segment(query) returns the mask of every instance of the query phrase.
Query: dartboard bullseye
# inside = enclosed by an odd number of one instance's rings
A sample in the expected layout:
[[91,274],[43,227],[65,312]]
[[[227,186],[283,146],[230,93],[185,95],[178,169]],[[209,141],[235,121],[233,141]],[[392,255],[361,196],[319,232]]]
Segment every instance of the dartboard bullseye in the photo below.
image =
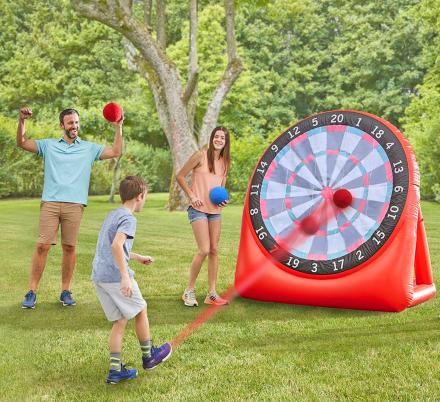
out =
[[[257,239],[268,252],[279,247],[282,240],[296,227],[305,228],[306,239],[288,249],[279,262],[287,269],[314,275],[333,275],[355,268],[375,255],[387,241],[398,223],[405,204],[408,188],[408,162],[402,145],[391,129],[372,116],[350,111],[324,112],[310,117],[289,128],[270,145],[259,161],[250,183],[248,208],[253,229]],[[324,204],[328,213],[315,218],[316,222],[304,224],[312,213]]]

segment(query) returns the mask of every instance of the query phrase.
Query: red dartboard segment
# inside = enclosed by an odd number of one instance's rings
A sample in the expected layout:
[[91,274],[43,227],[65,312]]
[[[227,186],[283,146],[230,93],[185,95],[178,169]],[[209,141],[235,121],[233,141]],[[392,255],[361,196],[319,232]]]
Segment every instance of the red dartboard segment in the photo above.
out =
[[[413,152],[402,134],[389,122],[370,114],[352,110],[336,110],[318,114],[305,119],[285,131],[268,147],[258,162],[251,179],[246,198],[239,255],[236,273],[236,287],[255,269],[254,264],[267,271],[263,284],[256,284],[244,292],[244,296],[264,300],[358,308],[368,308],[393,311],[401,309],[359,299],[365,291],[375,295],[380,289],[376,282],[370,290],[366,283],[377,275],[392,275],[398,268],[389,266],[389,257],[410,275],[414,268],[414,250],[408,249],[409,269],[401,256],[402,249],[408,248],[408,240],[415,247],[417,240],[407,238],[418,230],[411,226],[417,226],[419,176]],[[349,296],[362,276],[363,288],[358,290],[358,296]],[[338,279],[341,289],[334,282],[318,285],[316,279]],[[339,291],[345,292],[346,300],[340,300]],[[430,261],[428,255],[416,261]],[[417,269],[431,271],[430,265]],[[293,237],[297,237],[297,241],[285,242]],[[303,296],[296,286],[302,286]],[[344,286],[347,276],[352,277]],[[429,297],[436,291],[433,286]],[[380,256],[382,263],[376,262]]]

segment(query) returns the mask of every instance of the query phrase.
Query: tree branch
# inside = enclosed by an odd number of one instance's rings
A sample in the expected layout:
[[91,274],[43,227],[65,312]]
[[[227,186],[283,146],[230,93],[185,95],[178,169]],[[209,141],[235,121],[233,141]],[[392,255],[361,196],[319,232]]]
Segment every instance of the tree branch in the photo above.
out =
[[190,0],[190,26],[189,49],[189,57],[188,76],[188,80],[184,94],[182,99],[185,105],[189,105],[188,104],[193,96],[193,94],[197,93],[198,75],[198,58],[197,35],[198,26],[197,13],[197,0]]
[[231,87],[242,71],[243,67],[237,53],[234,25],[234,0],[224,0],[226,27],[226,36],[227,48],[228,64],[222,78],[214,92],[209,102],[202,124],[200,132],[199,145],[200,147],[208,143],[210,133],[215,126],[217,122],[223,102]]
[[126,10],[127,14],[132,15],[133,0],[120,0],[121,2],[121,6]]
[[165,51],[166,47],[166,11],[165,13],[166,7],[166,0],[156,0],[156,22],[157,40],[161,48]]
[[186,86],[185,91],[182,97],[182,100],[185,105],[187,105],[195,92],[195,90],[197,87],[199,74],[197,70],[190,75],[190,76]]
[[140,72],[135,59],[136,59],[136,50],[132,43],[127,39],[124,36],[123,40],[123,44],[125,53],[126,56],[128,69],[131,71]]
[[238,59],[236,43],[235,36],[235,31],[234,24],[235,20],[234,5],[234,0],[224,0],[225,10],[226,32],[228,63],[232,63],[233,61]]
[[150,33],[152,29],[152,23],[151,25],[152,19],[152,0],[145,0],[144,17],[144,24]]

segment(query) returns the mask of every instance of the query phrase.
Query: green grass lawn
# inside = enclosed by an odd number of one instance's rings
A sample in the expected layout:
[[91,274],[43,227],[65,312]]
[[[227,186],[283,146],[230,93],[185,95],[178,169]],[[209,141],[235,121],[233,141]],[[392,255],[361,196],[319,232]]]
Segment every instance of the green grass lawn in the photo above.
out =
[[[64,309],[58,301],[60,290],[60,246],[56,246],[51,250],[38,295],[36,310],[21,310],[20,305],[26,291],[29,267],[37,234],[39,200],[9,200],[0,202],[0,362],[0,401],[11,401],[283,401],[309,400],[314,401],[434,401],[440,399],[440,304],[438,298],[400,313],[386,313],[276,304],[237,299],[228,307],[223,309],[175,350],[170,360],[152,372],[141,371],[137,379],[114,387],[104,384],[108,368],[107,341],[110,325],[105,318],[90,281],[91,264],[99,228],[107,212],[116,206],[107,204],[105,197],[92,197],[83,218],[78,249],[78,260],[73,289],[78,306]],[[184,308],[180,298],[186,283],[188,267],[196,248],[185,213],[171,213],[163,209],[166,199],[165,194],[150,194],[144,211],[138,214],[138,231],[133,251],[152,255],[157,261],[151,266],[133,265],[137,280],[148,303],[153,340],[157,343],[172,339],[206,307]],[[242,207],[231,205],[224,210],[220,254],[219,291],[224,291],[232,284],[238,247]],[[423,208],[435,278],[440,278],[440,204],[424,203]],[[125,361],[141,370],[139,346],[130,322],[126,334],[123,355]],[[207,289],[207,274],[205,265],[199,278],[198,293],[200,303]]]

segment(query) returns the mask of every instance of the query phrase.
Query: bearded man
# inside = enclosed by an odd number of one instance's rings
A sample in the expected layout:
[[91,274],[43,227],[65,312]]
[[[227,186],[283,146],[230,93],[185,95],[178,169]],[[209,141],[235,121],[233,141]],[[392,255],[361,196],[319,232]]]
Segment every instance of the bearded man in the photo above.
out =
[[80,139],[79,134],[80,129],[79,114],[75,109],[67,109],[62,111],[59,116],[59,120],[63,135],[58,139],[47,139],[35,140],[26,138],[25,121],[33,115],[30,108],[25,107],[20,109],[16,140],[17,146],[27,151],[37,154],[44,159],[44,186],[40,208],[39,235],[34,253],[32,257],[28,291],[22,304],[22,308],[35,308],[37,291],[39,283],[46,265],[48,252],[51,246],[56,244],[58,235],[58,228],[61,227],[62,263],[61,294],[59,300],[63,306],[74,306],[77,302],[72,298],[71,284],[76,262],[76,245],[81,220],[87,201],[91,170],[95,161],[113,158],[120,156],[122,151],[122,130],[123,116],[118,122],[112,123],[115,128],[114,142],[112,146],[104,146]]

